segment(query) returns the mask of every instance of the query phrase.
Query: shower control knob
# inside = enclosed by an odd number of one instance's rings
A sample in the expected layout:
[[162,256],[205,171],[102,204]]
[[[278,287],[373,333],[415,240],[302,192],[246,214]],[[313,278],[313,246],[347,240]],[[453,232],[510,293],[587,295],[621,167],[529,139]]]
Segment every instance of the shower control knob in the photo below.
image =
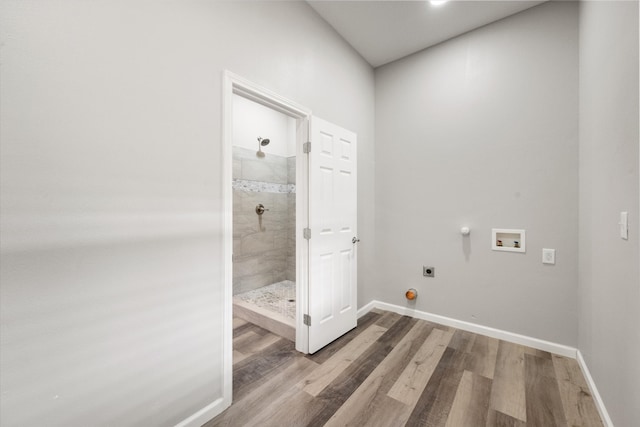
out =
[[352,242],[354,244],[360,241],[361,240],[355,237],[353,237]]
[[269,209],[266,209],[263,204],[258,204],[255,209],[255,210],[258,215],[262,215],[265,211],[269,211]]

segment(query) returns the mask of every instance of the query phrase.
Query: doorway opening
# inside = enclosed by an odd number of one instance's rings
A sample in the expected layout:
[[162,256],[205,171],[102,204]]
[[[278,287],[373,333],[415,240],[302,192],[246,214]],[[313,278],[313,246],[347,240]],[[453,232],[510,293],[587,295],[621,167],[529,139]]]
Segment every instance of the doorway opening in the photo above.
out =
[[296,298],[296,243],[295,239],[296,221],[296,118],[234,93],[232,110],[233,118],[232,170],[233,208],[233,316],[260,326],[266,330],[295,342]]
[[[275,325],[273,312],[280,312],[280,320],[295,311],[292,333],[290,321],[277,322],[289,327],[289,332],[272,329],[277,335],[295,337],[295,349],[303,353],[313,353],[356,326],[357,316],[357,134],[312,115],[309,110],[226,71],[223,78],[223,201],[224,305],[223,322],[224,334],[223,367],[225,406],[231,405],[233,366],[234,301],[237,312],[244,308],[246,318],[264,310],[271,310],[270,316],[247,318],[262,327]],[[241,104],[249,110],[261,110],[282,120],[285,137],[261,124],[254,113],[240,113]],[[252,307],[238,308],[252,302]]]
[[[223,324],[224,331],[223,368],[225,406],[230,405],[232,397],[234,296],[254,289],[249,289],[251,280],[239,270],[234,272],[234,231],[237,235],[236,247],[247,250],[246,255],[262,250],[267,256],[280,261],[279,267],[272,269],[266,276],[272,279],[257,279],[256,283],[294,289],[283,302],[283,306],[289,315],[294,310],[294,327],[295,349],[304,353],[308,353],[308,329],[304,324],[304,314],[308,312],[308,284],[309,246],[303,235],[303,229],[308,226],[308,160],[304,150],[304,143],[308,141],[311,111],[270,91],[225,70],[223,74],[223,127],[222,132],[223,180],[223,273],[224,291],[222,297],[224,301]],[[250,108],[259,108],[282,115],[289,128],[293,119],[294,137],[289,136],[283,150],[294,150],[293,160],[283,159],[296,164],[291,169],[275,174],[277,178],[274,183],[256,174],[252,189],[267,189],[271,191],[245,191],[234,198],[234,185],[242,192],[242,187],[250,185],[243,181],[242,162],[238,171],[238,160],[245,158],[255,163],[249,163],[254,173],[259,174],[261,168],[273,171],[268,162],[278,160],[273,149],[280,145],[267,129],[248,131],[240,124],[241,130],[234,131],[234,101]],[[246,215],[246,228],[253,227],[254,234],[242,248],[241,227],[234,227],[234,202],[248,208],[238,211],[238,215]],[[275,245],[276,235],[266,233],[270,231],[275,233],[278,228],[280,239],[292,238],[293,244],[276,254]],[[281,217],[288,215],[296,219],[292,227],[275,223],[277,211]],[[290,174],[295,187],[295,215],[290,212],[289,197],[293,192],[288,181]],[[247,146],[234,147],[234,133],[249,131],[246,137],[241,138]],[[256,258],[246,264],[257,264],[257,273],[266,267]],[[262,245],[261,238],[274,244],[270,251]],[[234,289],[234,274],[245,281]],[[285,269],[284,278],[273,272]],[[281,261],[284,253],[290,263]],[[244,252],[238,254],[238,258],[244,257]],[[293,236],[286,234],[288,227]],[[287,280],[293,283],[278,283]],[[234,149],[237,155],[234,163]],[[236,302],[243,299],[238,296]]]

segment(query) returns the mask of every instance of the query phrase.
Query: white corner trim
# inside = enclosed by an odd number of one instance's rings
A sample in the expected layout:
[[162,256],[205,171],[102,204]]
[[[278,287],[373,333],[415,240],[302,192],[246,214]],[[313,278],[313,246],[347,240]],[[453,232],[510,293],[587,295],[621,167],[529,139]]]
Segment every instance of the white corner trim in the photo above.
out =
[[589,371],[586,363],[584,359],[580,350],[577,350],[577,355],[576,359],[581,370],[587,382],[588,386],[605,427],[615,427],[607,411],[603,401],[598,391],[594,381]]
[[376,308],[448,326],[467,331],[522,345],[549,352],[574,359],[576,359],[577,349],[572,347],[506,331],[472,323],[443,316],[396,305],[374,300],[358,310],[358,317],[362,316],[372,309]]
[[358,309],[357,313],[357,317],[360,318],[376,307],[375,305],[378,301],[372,300],[367,304],[359,309]]
[[224,398],[221,397],[216,400],[177,424],[175,427],[199,427],[201,426],[218,415],[229,406],[231,402],[226,402]]

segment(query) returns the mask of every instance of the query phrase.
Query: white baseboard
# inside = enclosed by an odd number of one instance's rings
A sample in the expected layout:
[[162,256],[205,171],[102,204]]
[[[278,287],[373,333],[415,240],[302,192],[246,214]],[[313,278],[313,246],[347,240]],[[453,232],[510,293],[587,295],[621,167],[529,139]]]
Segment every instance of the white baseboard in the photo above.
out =
[[218,415],[230,406],[231,402],[226,402],[226,400],[221,397],[179,423],[174,427],[200,427],[204,424]]
[[510,342],[527,346],[571,358],[576,359],[587,382],[597,408],[605,427],[614,427],[603,401],[581,353],[578,349],[571,347],[547,341],[514,333],[434,314],[396,305],[373,300],[358,310],[358,318],[375,308],[413,317],[471,332],[488,336]]
[[[451,318],[379,301],[373,300],[359,309],[357,313],[358,319],[373,309],[376,308],[436,323],[514,343],[524,345],[541,350],[576,359],[585,378],[605,427],[614,427],[601,397],[580,351],[575,348],[535,338]],[[177,424],[176,427],[199,427],[225,410],[231,404],[224,399],[219,398],[189,417]]]
[[374,305],[378,302],[374,300],[372,300],[367,304],[359,309],[358,308],[357,314],[358,318],[362,317],[363,316],[373,309],[377,307]]
[[592,396],[605,427],[614,427],[613,423],[607,411],[603,401],[598,391],[594,381],[589,371],[585,361],[580,351],[577,349],[577,355],[576,359],[585,378],[589,387]]
[[514,343],[528,346],[537,349],[576,359],[577,349],[572,347],[510,332],[455,319],[443,316],[396,305],[374,300],[358,310],[358,316],[361,317],[369,311],[376,308],[448,326]]

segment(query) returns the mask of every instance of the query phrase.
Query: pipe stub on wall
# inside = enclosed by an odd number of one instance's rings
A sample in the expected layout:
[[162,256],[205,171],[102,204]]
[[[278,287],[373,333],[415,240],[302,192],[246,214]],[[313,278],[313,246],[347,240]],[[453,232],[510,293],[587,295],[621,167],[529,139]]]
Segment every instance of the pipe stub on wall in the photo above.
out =
[[418,294],[416,289],[412,288],[409,288],[405,293],[405,298],[406,296],[407,300],[412,301],[416,299]]

